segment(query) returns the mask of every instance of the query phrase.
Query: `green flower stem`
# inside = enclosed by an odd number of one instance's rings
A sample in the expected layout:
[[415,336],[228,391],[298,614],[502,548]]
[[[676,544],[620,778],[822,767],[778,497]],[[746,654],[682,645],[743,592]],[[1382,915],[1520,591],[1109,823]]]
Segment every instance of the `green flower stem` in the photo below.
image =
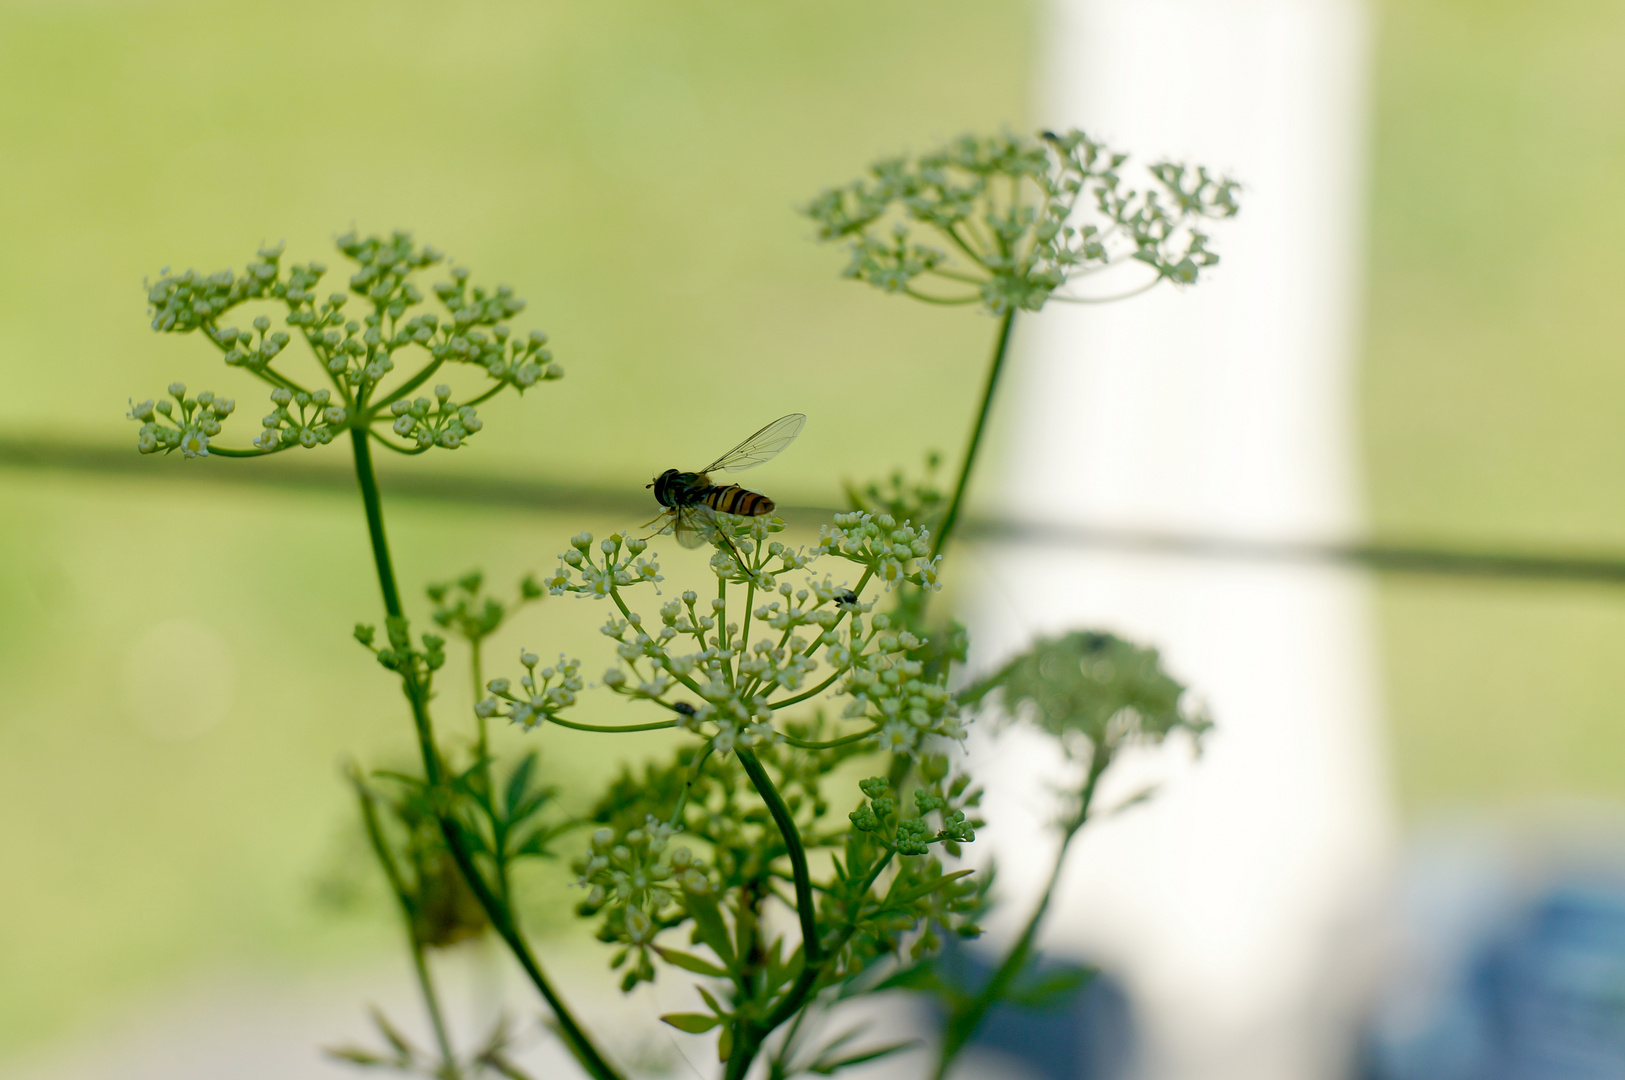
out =
[[[690,676],[673,671],[667,667],[666,671],[692,692],[703,698],[703,692]],[[621,597],[617,588],[612,587],[610,593],[611,598],[626,619],[631,623],[634,615]]]
[[768,702],[768,708],[775,711],[818,695],[831,686],[844,673],[838,670],[816,686],[800,694],[774,702]]
[[973,275],[935,267],[926,271],[926,273],[962,284],[974,285],[980,288],[987,279]]
[[966,450],[962,467],[948,511],[937,531],[931,554],[933,558],[943,550],[959,518],[972,469],[978,455],[999,378],[1007,356],[1016,311],[1010,309],[1002,316],[982,398],[979,412]]
[[1078,297],[1052,294],[1051,299],[1060,302],[1079,304],[1094,304],[1111,303],[1137,296],[1149,291],[1161,283],[1163,277],[1157,276],[1147,283],[1125,292],[1103,297]]
[[[739,644],[743,655],[748,655],[750,626],[756,588],[755,575],[753,570],[747,589],[741,624],[741,630]],[[753,686],[758,680],[752,680]]]
[[436,990],[428,967],[424,948],[417,931],[412,902],[398,868],[383,837],[372,795],[366,788],[358,770],[353,765],[350,769],[350,777],[356,790],[367,834],[374,853],[381,865],[400,905],[416,976],[441,1056],[442,1072],[448,1080],[460,1080],[461,1075],[444,1022]]
[[1064,827],[1061,842],[1046,886],[1022,933],[988,981],[973,999],[955,1010],[945,1027],[939,1060],[933,1075],[934,1080],[944,1080],[952,1063],[981,1025],[991,1008],[1002,999],[1013,981],[1025,968],[1030,959],[1040,927],[1050,905],[1072,841],[1087,820],[1091,803],[1099,778],[1111,760],[1111,754],[1097,752],[1080,797],[1077,811]]
[[549,715],[545,718],[551,723],[575,730],[605,733],[638,732],[669,729],[677,726],[677,721],[663,721],[632,725],[614,726],[589,724],[565,720],[556,716]]
[[903,293],[910,297],[923,302],[944,306],[963,306],[977,303],[980,298],[975,295],[958,298],[942,297],[934,297],[917,291],[911,288],[903,288]]
[[389,552],[382,514],[382,507],[371,456],[367,428],[353,426],[350,430],[357,476],[363,500],[377,575],[386,612],[390,617],[399,617],[403,614]]
[[[383,435],[375,431],[371,431],[371,437],[393,452],[407,456],[416,456],[425,452],[429,447],[416,446],[402,447],[393,443]],[[352,431],[357,430],[352,427]]]
[[863,899],[895,855],[895,849],[887,849],[886,856],[876,861],[853,894],[857,899],[851,917],[835,942],[834,948],[826,950],[820,963],[802,963],[801,972],[776,1008],[761,1022],[751,1026],[740,1043],[749,1047],[749,1054],[743,1054],[737,1045],[728,1061],[726,1080],[742,1080],[751,1067],[751,1060],[762,1045],[762,1040],[802,1009],[828,962],[837,957],[858,929],[858,915],[863,909]]
[[276,371],[268,365],[257,370],[249,369],[254,374],[274,386],[284,388],[294,393],[310,393],[303,386],[294,380]]
[[443,358],[435,358],[421,370],[389,394],[375,402],[369,402],[369,414],[375,416],[387,410],[392,403],[403,398],[422,385],[439,369],[443,362]]
[[796,1014],[777,1052],[769,1064],[769,1080],[788,1080],[789,1074],[786,1063],[794,1052],[803,1022],[809,1014],[810,1010],[802,1010]]
[[798,739],[781,733],[781,738],[787,743],[798,748],[818,750],[836,748],[866,739],[878,734],[881,729],[880,725],[876,725],[867,730],[825,742],[811,742]]
[[[782,836],[791,865],[796,897],[796,906],[803,939],[803,970],[787,997],[768,1019],[758,1023],[746,1022],[740,1024],[725,1072],[726,1080],[743,1080],[767,1035],[799,1008],[823,967],[824,955],[817,926],[816,909],[805,852],[798,829],[780,794],[756,756],[745,747],[735,747],[736,756],[766,805]],[[794,1004],[785,1012],[793,998]]]
[[[718,599],[723,606],[715,612],[717,639],[723,650],[728,650],[732,644],[731,637],[727,629],[727,578],[718,576]],[[730,687],[737,687],[735,666],[731,658],[724,658],[722,662],[722,668]],[[735,561],[743,570],[743,563],[735,556]]]
[[823,955],[817,929],[815,905],[806,856],[798,829],[780,794],[753,752],[743,747],[737,747],[735,751],[741,764],[769,810],[785,842],[792,869],[797,899],[798,914],[803,937],[803,954],[808,967],[818,964]]
[[493,397],[507,388],[507,383],[499,383],[483,393],[461,404],[469,407],[476,406]]
[[[436,807],[440,828],[455,862],[491,922],[552,1011],[561,1036],[594,1080],[623,1080],[583,1030],[545,976],[507,907],[494,895],[474,863],[456,822]],[[403,615],[384,528],[381,503],[365,429],[351,428],[357,476],[365,508],[378,578],[386,611],[392,618]],[[412,709],[427,781],[431,789],[441,788],[442,770],[427,708],[427,694],[413,672],[403,676],[404,689]]]
[[[947,236],[973,263],[986,269],[987,264],[978,251],[960,235],[957,228],[950,226],[938,231]],[[966,222],[968,228],[970,223]]]
[[[879,859],[852,894],[857,898],[850,916],[832,948],[825,950],[820,942],[818,959],[812,959],[805,947],[803,967],[795,982],[771,1013],[759,1022],[742,1024],[725,1072],[725,1080],[743,1080],[767,1036],[798,1013],[803,1008],[827,965],[839,955],[857,928],[857,914],[862,911],[864,897],[895,855],[895,849],[888,849],[884,856]],[[802,897],[798,883],[798,909],[807,910],[808,901]],[[816,936],[805,940],[819,941]]]
[[208,455],[213,456],[219,456],[231,458],[248,458],[266,456],[270,454],[280,452],[283,446],[269,452],[256,449],[220,447],[212,444],[208,448]]
[[694,784],[699,780],[703,767],[714,749],[714,743],[709,741],[693,762],[670,820],[670,824],[675,828],[681,828],[683,821],[682,816]]

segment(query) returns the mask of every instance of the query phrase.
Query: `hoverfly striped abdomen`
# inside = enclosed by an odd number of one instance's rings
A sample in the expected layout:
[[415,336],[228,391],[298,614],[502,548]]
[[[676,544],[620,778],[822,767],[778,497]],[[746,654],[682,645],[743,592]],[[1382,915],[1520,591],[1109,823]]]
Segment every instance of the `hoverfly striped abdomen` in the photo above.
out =
[[775,504],[772,499],[762,494],[745,489],[737,485],[712,486],[700,494],[700,501],[717,512],[746,517],[755,517],[765,515],[773,511]]

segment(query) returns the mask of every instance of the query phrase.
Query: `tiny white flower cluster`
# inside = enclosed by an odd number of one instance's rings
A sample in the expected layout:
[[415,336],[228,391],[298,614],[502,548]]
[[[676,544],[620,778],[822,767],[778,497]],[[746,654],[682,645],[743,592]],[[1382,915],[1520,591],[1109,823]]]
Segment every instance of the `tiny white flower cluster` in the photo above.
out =
[[836,514],[833,525],[822,526],[816,551],[820,554],[831,554],[868,567],[888,590],[904,581],[934,591],[940,590],[939,572],[941,557],[927,558],[930,551],[929,532],[906,521],[900,523],[888,514],[872,514],[865,511]]
[[[745,678],[735,667],[745,658],[739,625],[730,623],[718,628],[719,601],[713,601],[713,615],[700,615],[697,594],[687,590],[680,599],[662,606],[662,627],[653,637],[644,630],[642,616],[632,611],[626,619],[610,619],[601,631],[616,641],[622,667],[609,669],[603,677],[603,684],[623,696],[660,701],[677,711],[680,728],[702,734],[711,725],[710,741],[718,752],[727,753],[737,745],[750,746],[775,738],[770,709],[765,693],[747,693]],[[699,705],[661,701],[666,694],[681,684],[702,699]],[[701,648],[691,653],[675,653],[670,645],[686,634],[699,640]],[[640,661],[648,664],[647,676],[637,667]],[[707,640],[707,631],[721,631]]]
[[544,667],[538,672],[539,656],[521,649],[520,662],[528,673],[520,678],[517,692],[507,678],[491,679],[486,687],[490,695],[476,704],[475,711],[482,718],[500,715],[528,729],[536,727],[558,712],[575,704],[584,683],[580,675],[580,660],[567,660],[562,654],[557,665]]
[[[711,515],[708,529],[713,533],[708,538],[716,548],[710,561],[711,571],[725,582],[755,586],[759,589],[772,590],[776,585],[776,575],[805,568],[817,555],[816,551],[790,547],[777,541],[770,541],[769,537],[784,530],[785,522],[774,514],[750,517],[718,513]],[[769,569],[770,560],[778,560],[778,565]]]
[[[556,572],[542,582],[554,597],[569,594],[579,597],[605,598],[611,596],[615,589],[645,582],[656,584],[663,580],[658,562],[641,558],[648,545],[642,538],[627,540],[617,533],[598,543],[604,558],[601,564],[593,559],[593,536],[583,531],[570,540],[572,550],[560,554],[561,563]],[[572,570],[579,574],[579,582],[572,578]]]
[[180,450],[186,458],[209,456],[209,439],[221,430],[220,421],[231,414],[235,407],[234,400],[217,397],[210,391],[200,392],[195,398],[187,399],[185,385],[178,382],[170,385],[167,390],[175,402],[164,400],[132,403],[127,417],[143,424],[138,433],[138,451],[144,454]]
[[468,437],[484,426],[471,405],[455,405],[450,400],[452,392],[450,385],[440,384],[435,389],[435,402],[421,396],[413,400],[399,399],[391,403],[390,410],[394,417],[393,428],[395,434],[414,440],[420,450],[436,446],[455,450]]
[[[936,588],[936,561],[925,559],[930,537],[923,531],[880,514],[840,515],[811,551],[764,542],[769,523],[731,540],[740,558],[721,545],[712,566],[725,594],[704,602],[695,590],[661,606],[658,628],[650,625],[622,599],[622,588],[662,580],[657,565],[641,559],[646,543],[615,535],[596,544],[589,533],[577,534],[546,586],[554,593],[611,599],[619,610],[601,629],[616,645],[618,663],[603,674],[602,684],[616,694],[657,703],[676,714],[676,726],[705,737],[720,754],[783,738],[773,725],[774,711],[829,691],[850,698],[841,715],[873,724],[868,734],[891,752],[915,752],[927,736],[961,739],[964,731],[958,709],[942,678],[926,678],[923,663],[909,656],[925,642],[907,631],[893,632],[886,614],[864,622],[873,605],[827,575],[798,589],[777,577],[831,553],[865,567],[859,590],[872,578]],[[729,581],[768,594],[738,622],[729,620],[726,592]],[[751,619],[774,634],[751,642]],[[822,664],[831,673],[812,686]]]
[[907,630],[893,632],[889,615],[882,613],[874,615],[869,633],[865,635],[861,612],[852,614],[845,641],[830,646],[830,661],[847,672],[840,691],[851,698],[841,713],[846,718],[866,718],[877,725],[880,749],[895,753],[917,751],[926,735],[962,740],[966,732],[957,703],[941,679],[924,679],[924,664],[907,656],[925,642]]
[[[491,378],[522,391],[540,382],[562,378],[563,371],[545,346],[549,338],[542,331],[531,331],[527,338],[513,338],[507,325],[490,326],[489,334],[471,325],[479,309],[476,305],[458,308],[452,313],[456,326],[438,327],[435,315],[428,313],[406,324],[405,329],[413,341],[426,347],[436,359],[473,364],[482,367]],[[447,297],[448,305],[457,302],[455,298]]]
[[[940,149],[914,157],[897,157],[876,163],[867,177],[818,195],[803,211],[819,225],[819,239],[845,243],[852,257],[843,276],[936,303],[980,303],[994,315],[1042,308],[1051,295],[1079,272],[1131,260],[1154,269],[1157,277],[1188,285],[1219,260],[1208,248],[1203,221],[1235,216],[1238,184],[1206,169],[1165,162],[1145,168],[1152,184],[1139,191],[1123,182],[1128,157],[1074,130],[1061,134],[1045,131],[1035,140],[1007,134],[991,137],[963,136]],[[920,242],[923,238],[942,243],[943,251]]]
[[290,341],[290,336],[283,331],[269,332],[270,320],[262,315],[253,320],[254,334],[231,327],[215,330],[205,325],[203,330],[223,352],[223,359],[228,365],[248,368],[257,371],[261,370],[281,353]]
[[[407,315],[427,298],[410,277],[444,260],[440,251],[415,244],[408,233],[364,237],[352,232],[336,239],[339,250],[358,265],[346,291],[317,294],[328,267],[318,262],[283,266],[281,246],[262,249],[244,274],[168,274],[147,288],[154,330],[173,333],[203,332],[229,365],[248,369],[279,388],[253,448],[260,453],[325,444],[343,429],[389,421],[408,447],[389,442],[391,448],[414,455],[434,447],[454,449],[483,426],[474,407],[510,386],[518,390],[563,377],[540,330],[518,338],[504,322],[525,308],[507,285],[490,290],[470,286],[468,270],[453,267],[450,280],[433,288],[446,313]],[[188,457],[207,456],[223,412],[172,428],[166,423],[173,406],[148,403],[130,412],[145,425],[137,443],[144,454],[179,449]],[[496,383],[463,404],[451,403],[449,387],[436,387],[436,400],[403,398],[446,362],[477,365]],[[273,368],[293,338],[301,336],[332,381],[333,391],[305,392]],[[250,331],[221,324],[231,309],[254,299],[285,303],[288,332],[273,330],[268,315],[253,317]],[[396,353],[421,348],[420,365],[399,391],[384,393],[377,388],[396,368]],[[344,309],[355,296],[366,302],[366,313],[350,319]],[[214,453],[250,457],[254,451],[216,446]]]
[[[300,331],[319,363],[357,398],[363,397],[367,386],[375,385],[395,368],[389,352],[407,343],[397,332],[393,341],[383,330],[384,316],[376,311],[367,313],[361,321],[346,318],[343,311],[349,296],[342,291],[330,293],[325,302],[317,304],[315,290],[326,270],[324,265],[315,262],[291,267],[287,282],[279,290],[288,307],[287,323]],[[407,307],[421,302],[421,293],[403,278],[408,266],[397,264],[398,273],[385,274],[392,289],[386,296],[368,296],[384,302],[388,316],[399,319]],[[378,265],[363,261],[361,272],[351,277],[351,288],[365,294],[370,292],[369,286],[378,284]],[[428,248],[414,253],[398,246],[393,255],[418,269],[439,257]],[[357,247],[346,254],[364,259],[378,253]],[[267,320],[255,319],[254,327],[263,333]]]
[[153,330],[161,332],[187,332],[210,325],[230,308],[247,300],[279,295],[278,281],[282,248],[281,244],[262,248],[241,277],[228,270],[206,275],[191,269],[180,275],[170,275],[166,269],[160,281],[148,285],[148,298]]
[[332,403],[331,393],[324,388],[313,393],[291,391],[284,387],[277,387],[271,394],[274,410],[262,418],[262,431],[253,441],[256,447],[267,452],[295,446],[308,449],[329,443],[336,434],[343,431],[349,418],[347,410],[341,405]]

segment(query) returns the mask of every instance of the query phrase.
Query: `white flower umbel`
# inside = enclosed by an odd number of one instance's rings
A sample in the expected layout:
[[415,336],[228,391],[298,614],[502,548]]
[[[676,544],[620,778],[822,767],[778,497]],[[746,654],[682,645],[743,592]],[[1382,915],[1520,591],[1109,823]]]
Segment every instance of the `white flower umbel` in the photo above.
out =
[[[185,457],[254,456],[325,445],[346,430],[365,429],[379,445],[406,454],[457,448],[484,426],[475,407],[506,389],[519,391],[563,376],[539,330],[517,338],[505,323],[525,307],[506,285],[490,290],[469,286],[469,271],[458,266],[433,291],[444,313],[407,314],[427,299],[411,278],[443,261],[443,255],[399,232],[387,237],[339,236],[336,246],[356,267],[348,288],[319,300],[315,291],[328,269],[318,262],[283,266],[281,246],[263,248],[243,272],[167,274],[147,289],[154,330],[167,333],[201,332],[220,352],[224,362],[266,382],[272,389],[272,406],[250,448],[225,448],[212,442],[233,405],[206,393],[188,401],[180,383],[169,389],[174,402],[132,404],[129,417],[142,425],[136,441],[142,453],[181,451]],[[450,383],[436,384],[433,398],[408,396],[434,374],[457,364],[470,365],[486,377],[487,387],[464,402],[455,401]],[[253,301],[281,302],[289,331],[272,330],[269,316],[254,316],[249,331],[221,324],[234,308]],[[295,336],[303,338],[323,388],[307,389],[308,378],[286,369],[287,348]],[[386,390],[380,386],[409,357],[406,375]],[[356,298],[368,309],[351,318],[344,310]]]
[[[703,602],[693,589],[663,603],[652,620],[632,608],[625,594],[644,584],[657,588],[664,577],[646,542],[616,534],[597,542],[586,532],[573,537],[555,573],[543,583],[555,595],[608,600],[616,607],[600,631],[615,643],[615,661],[600,679],[602,687],[620,696],[650,702],[675,715],[665,724],[699,734],[718,754],[783,738],[773,719],[780,709],[828,695],[837,717],[866,725],[841,737],[902,753],[919,752],[928,736],[960,740],[965,731],[944,671],[927,676],[924,662],[912,657],[926,642],[916,634],[895,630],[885,613],[866,619],[873,605],[861,596],[872,583],[936,590],[939,558],[928,558],[930,534],[906,521],[861,512],[838,515],[811,548],[790,547],[770,537],[784,528],[780,519],[718,516],[711,569],[717,595]],[[529,687],[521,694],[508,692],[506,680],[495,680],[483,709],[531,727],[548,718],[575,724],[560,716],[570,702]],[[809,574],[800,587],[783,578],[829,556],[862,568],[854,586]],[[770,632],[752,640],[752,625]]]

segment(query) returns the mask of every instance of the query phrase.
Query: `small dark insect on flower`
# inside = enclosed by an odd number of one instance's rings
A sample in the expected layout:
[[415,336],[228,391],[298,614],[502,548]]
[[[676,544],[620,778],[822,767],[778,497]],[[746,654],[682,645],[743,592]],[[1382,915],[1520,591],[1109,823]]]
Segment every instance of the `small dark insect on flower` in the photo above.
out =
[[692,717],[696,715],[696,708],[687,702],[680,701],[673,704],[673,709],[687,717]]
[[837,594],[836,601],[838,605],[847,606],[857,605],[859,599],[856,593],[849,589],[846,589]]

